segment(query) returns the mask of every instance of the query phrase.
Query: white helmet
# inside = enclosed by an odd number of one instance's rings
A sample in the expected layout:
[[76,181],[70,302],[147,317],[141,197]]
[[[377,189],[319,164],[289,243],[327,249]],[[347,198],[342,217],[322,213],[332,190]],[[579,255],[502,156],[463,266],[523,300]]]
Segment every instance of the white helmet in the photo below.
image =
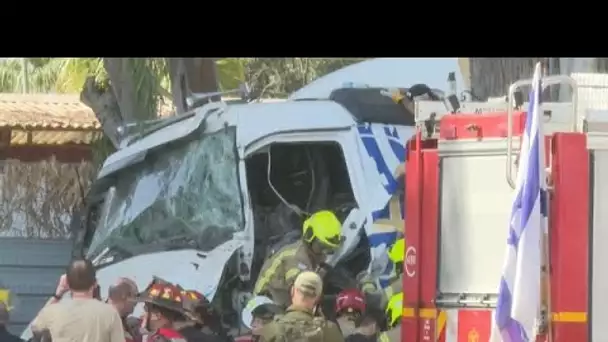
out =
[[265,296],[255,296],[248,301],[246,306],[242,311],[241,316],[243,324],[249,329],[251,329],[251,325],[253,321],[254,317],[254,311],[259,308],[263,306],[270,306],[274,309],[276,305],[271,299]]

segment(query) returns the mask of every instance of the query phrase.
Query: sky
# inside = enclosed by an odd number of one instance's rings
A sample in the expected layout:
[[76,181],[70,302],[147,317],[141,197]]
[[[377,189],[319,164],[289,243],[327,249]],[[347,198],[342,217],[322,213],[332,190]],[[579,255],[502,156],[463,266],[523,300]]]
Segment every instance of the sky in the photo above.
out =
[[[447,90],[447,77],[449,72],[456,72],[457,81],[459,89],[463,90],[462,76],[458,65],[457,58],[412,58],[402,65],[403,67],[410,76],[411,80],[416,83],[425,83],[432,88],[437,88],[446,91]],[[417,82],[418,79],[425,81]]]
[[346,67],[318,79],[294,93],[292,98],[321,98],[327,96],[331,89],[342,88],[346,82],[356,85],[366,85],[371,87],[408,88],[412,85],[422,83],[432,88],[436,88],[444,91],[448,90],[447,78],[449,72],[456,72],[457,88],[460,93],[464,88],[457,58],[375,58]]

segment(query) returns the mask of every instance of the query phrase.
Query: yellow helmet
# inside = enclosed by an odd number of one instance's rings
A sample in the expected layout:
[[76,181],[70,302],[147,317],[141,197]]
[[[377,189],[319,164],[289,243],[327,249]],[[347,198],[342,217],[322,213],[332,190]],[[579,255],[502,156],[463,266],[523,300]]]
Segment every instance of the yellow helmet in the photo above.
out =
[[391,327],[395,326],[398,321],[402,316],[403,308],[403,291],[392,296],[387,304],[386,313],[389,325]]
[[2,287],[2,285],[0,285],[0,305],[4,306],[4,308],[8,311],[10,311],[14,309],[17,304],[17,299],[14,292],[7,288]]
[[399,238],[401,239],[396,240],[394,244],[389,248],[388,253],[389,259],[394,263],[403,262],[404,260],[405,248],[406,247],[405,240],[404,238]]
[[303,239],[307,242],[311,242],[316,239],[323,244],[328,247],[335,249],[339,248],[342,241],[341,230],[342,230],[342,226],[335,214],[330,211],[325,210],[319,211],[310,216],[303,224]]

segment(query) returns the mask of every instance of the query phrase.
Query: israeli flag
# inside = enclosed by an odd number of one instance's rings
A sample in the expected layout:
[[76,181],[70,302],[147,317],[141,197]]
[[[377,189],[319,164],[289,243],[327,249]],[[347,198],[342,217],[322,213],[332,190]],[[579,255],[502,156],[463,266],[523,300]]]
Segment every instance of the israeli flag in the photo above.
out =
[[541,91],[541,63],[536,64],[530,96],[525,129],[522,140],[515,193],[510,220],[506,255],[499,287],[499,294],[492,333],[490,341],[517,342],[535,341],[534,330],[540,307],[540,275],[542,255],[542,238],[546,223],[546,193],[544,136],[542,132],[542,120],[539,108]]

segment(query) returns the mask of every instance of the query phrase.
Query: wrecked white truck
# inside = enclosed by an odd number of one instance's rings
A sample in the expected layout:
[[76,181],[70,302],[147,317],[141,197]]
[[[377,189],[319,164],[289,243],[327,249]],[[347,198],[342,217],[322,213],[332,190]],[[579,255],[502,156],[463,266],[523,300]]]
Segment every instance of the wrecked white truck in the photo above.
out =
[[[156,276],[199,291],[212,300],[227,326],[238,327],[240,321],[238,316],[248,299],[264,259],[280,246],[299,238],[304,215],[320,209],[329,209],[335,212],[343,223],[344,244],[330,262],[336,267],[327,280],[329,293],[351,286],[357,274],[369,268],[373,258],[381,265],[380,286],[386,286],[384,279],[392,272],[385,256],[385,248],[403,229],[403,167],[406,141],[414,134],[414,113],[392,99],[388,89],[374,83],[363,88],[352,87],[329,89],[315,98],[292,98],[284,102],[239,104],[209,103],[181,116],[167,118],[131,136],[125,146],[107,158],[88,196],[88,209],[82,220],[84,229],[77,239],[77,247],[99,268],[97,273],[102,295],[119,276],[131,277],[142,289]],[[429,91],[422,96],[440,99],[440,92],[423,87]],[[412,96],[406,87],[399,87],[400,94]]]

